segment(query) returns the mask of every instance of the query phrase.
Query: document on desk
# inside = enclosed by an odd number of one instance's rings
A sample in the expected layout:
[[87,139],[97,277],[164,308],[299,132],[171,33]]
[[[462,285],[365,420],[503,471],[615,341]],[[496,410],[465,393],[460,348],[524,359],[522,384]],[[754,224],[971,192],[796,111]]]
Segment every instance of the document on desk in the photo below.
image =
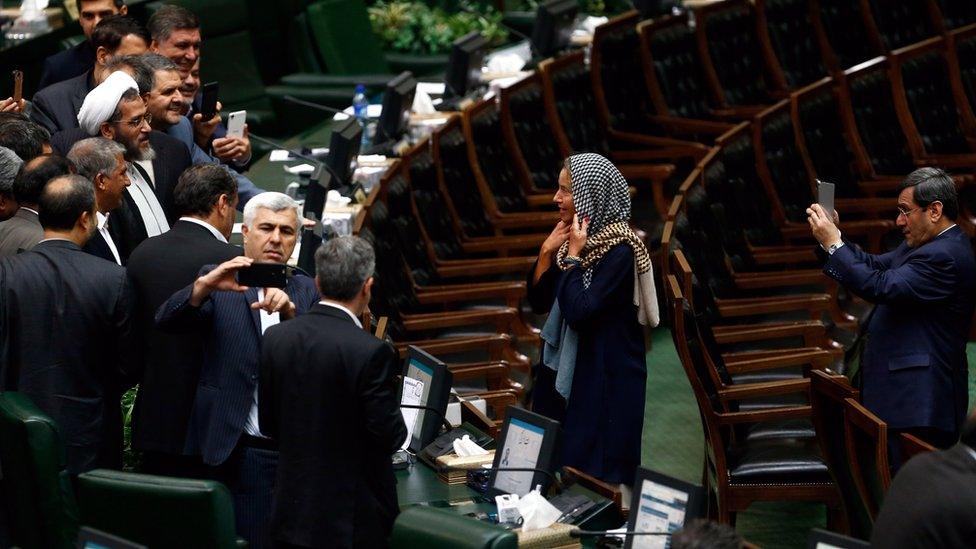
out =
[[[401,404],[408,405],[420,405],[422,396],[424,392],[424,382],[410,377],[404,377],[402,391]],[[406,450],[410,444],[420,416],[421,410],[413,408],[401,408],[401,412],[407,429],[407,436],[401,447],[401,450]]]

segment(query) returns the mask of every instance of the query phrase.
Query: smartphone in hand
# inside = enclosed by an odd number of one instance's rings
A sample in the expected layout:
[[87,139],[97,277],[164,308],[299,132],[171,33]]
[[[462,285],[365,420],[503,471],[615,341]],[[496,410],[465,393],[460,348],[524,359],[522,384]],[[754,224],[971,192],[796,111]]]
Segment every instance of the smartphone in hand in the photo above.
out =
[[227,137],[231,137],[242,138],[244,135],[244,128],[246,121],[246,110],[234,111],[228,115],[227,126]]
[[12,70],[13,85],[14,83],[12,99],[15,103],[19,103],[22,98],[23,72],[19,70]]
[[218,82],[210,82],[203,85],[201,107],[200,111],[203,121],[209,121],[217,114],[217,106],[219,86]]
[[237,271],[237,282],[241,285],[249,287],[262,288],[283,288],[287,286],[288,270],[289,267],[285,264],[275,263],[252,263],[250,266],[242,268]]
[[835,189],[835,184],[823,181],[817,179],[818,199],[818,203],[831,218],[833,218],[835,211],[834,203]]

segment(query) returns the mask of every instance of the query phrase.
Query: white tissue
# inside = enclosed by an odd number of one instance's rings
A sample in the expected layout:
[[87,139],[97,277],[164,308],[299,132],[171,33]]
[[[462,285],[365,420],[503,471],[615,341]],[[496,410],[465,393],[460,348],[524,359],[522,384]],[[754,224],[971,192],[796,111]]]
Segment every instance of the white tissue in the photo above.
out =
[[453,447],[456,454],[461,457],[484,455],[488,454],[489,452],[479,446],[470,439],[469,435],[463,435],[463,437],[453,441]]
[[415,92],[414,99],[411,109],[412,112],[421,115],[429,115],[434,114],[437,112],[429,94],[423,90],[418,86]]
[[609,18],[605,17],[587,16],[581,23],[579,27],[587,31],[590,35],[594,34],[596,27],[605,23],[608,22]]
[[329,190],[327,194],[326,207],[340,207],[348,205],[351,201],[351,198],[342,196],[338,191],[334,190]]
[[563,514],[544,498],[537,487],[537,488],[521,498],[518,502],[518,509],[523,519],[522,532],[528,532],[543,529],[552,525]]
[[526,64],[525,60],[516,53],[501,55],[494,55],[489,61],[487,67],[489,73],[497,73],[508,74],[520,71]]

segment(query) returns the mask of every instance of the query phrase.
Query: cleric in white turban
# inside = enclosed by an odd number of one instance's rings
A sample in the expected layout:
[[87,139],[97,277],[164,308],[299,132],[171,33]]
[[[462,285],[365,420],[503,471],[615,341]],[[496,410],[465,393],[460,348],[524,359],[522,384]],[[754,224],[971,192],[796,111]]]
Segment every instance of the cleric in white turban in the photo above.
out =
[[115,71],[88,93],[78,114],[79,126],[91,136],[99,135],[102,123],[110,120],[116,112],[120,100],[127,90],[134,90],[137,95],[139,91],[138,86],[132,76],[122,71]]

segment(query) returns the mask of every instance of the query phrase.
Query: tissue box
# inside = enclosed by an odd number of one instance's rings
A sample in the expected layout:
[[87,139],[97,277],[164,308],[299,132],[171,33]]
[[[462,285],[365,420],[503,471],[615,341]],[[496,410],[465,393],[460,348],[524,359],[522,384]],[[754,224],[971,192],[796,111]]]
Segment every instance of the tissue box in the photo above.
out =
[[575,526],[563,523],[556,523],[546,528],[529,532],[524,532],[520,529],[516,530],[518,538],[518,546],[522,549],[548,549],[581,548],[582,546],[579,539],[572,538],[569,533]]
[[[442,481],[452,485],[457,484],[465,484],[467,476],[467,470],[480,468],[485,464],[491,464],[494,460],[494,450],[489,450],[489,453],[484,455],[460,457],[453,453],[438,457],[434,460],[436,468],[439,472],[437,477]],[[453,469],[444,470],[445,466]]]

